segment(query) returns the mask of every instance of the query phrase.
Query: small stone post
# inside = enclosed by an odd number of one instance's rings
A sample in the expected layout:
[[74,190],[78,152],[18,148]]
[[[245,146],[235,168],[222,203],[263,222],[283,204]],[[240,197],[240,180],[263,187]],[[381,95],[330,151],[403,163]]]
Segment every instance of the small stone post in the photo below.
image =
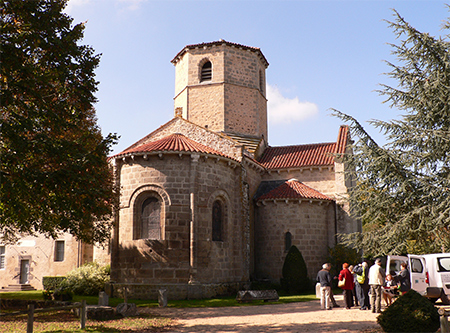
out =
[[158,290],[158,299],[159,307],[166,307],[168,302],[167,297],[167,289],[163,288]]
[[85,329],[86,321],[86,313],[87,315],[86,306],[86,300],[82,300],[82,304],[80,314],[80,329]]
[[28,314],[27,329],[27,333],[33,333],[33,329],[34,315],[34,304],[29,304],[28,307]]
[[99,293],[99,298],[98,305],[103,306],[109,306],[109,297],[107,293],[103,291],[102,291],[100,292]]

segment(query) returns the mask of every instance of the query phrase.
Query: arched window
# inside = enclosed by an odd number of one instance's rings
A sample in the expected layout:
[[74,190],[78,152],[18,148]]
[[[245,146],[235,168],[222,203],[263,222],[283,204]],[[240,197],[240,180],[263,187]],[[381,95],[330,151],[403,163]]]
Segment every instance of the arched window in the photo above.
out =
[[204,64],[203,65],[201,71],[201,75],[200,82],[209,81],[213,80],[212,79],[212,63],[209,61],[208,61]]
[[212,240],[215,241],[222,241],[223,239],[223,230],[224,212],[223,205],[221,201],[217,200],[213,203],[212,220]]
[[161,240],[161,224],[160,220],[161,210],[161,205],[159,200],[155,197],[149,197],[144,200],[141,206],[139,220],[139,230],[137,234],[137,238],[146,239],[150,239]]
[[289,251],[289,250],[292,245],[292,234],[290,232],[286,232],[285,235],[285,251]]

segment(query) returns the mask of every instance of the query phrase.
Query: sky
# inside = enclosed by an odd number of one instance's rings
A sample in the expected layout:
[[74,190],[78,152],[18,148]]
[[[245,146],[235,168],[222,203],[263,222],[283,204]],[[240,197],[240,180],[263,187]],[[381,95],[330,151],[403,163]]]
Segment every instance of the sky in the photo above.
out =
[[259,0],[223,1],[171,0],[69,0],[66,12],[74,19],[74,23],[86,22],[82,44],[92,46],[96,54],[101,54],[100,64],[96,71],[96,78],[99,82],[96,109],[99,126],[103,134],[116,133],[121,137],[111,154],[120,152],[173,118],[174,114],[175,68],[170,61],[185,45],[222,40],[260,48],[269,63],[266,73],[269,123],[268,141],[271,146],[292,145],[336,141],[341,120],[331,115],[331,108],[337,109],[356,118],[379,143],[384,144],[385,138],[367,122],[372,119],[390,120],[399,118],[401,111],[391,108],[377,91],[381,84],[396,85],[385,73],[391,69],[384,61],[400,64],[391,54],[392,48],[389,43],[400,44],[385,20],[394,20],[393,8],[417,30],[436,36],[443,36],[442,25],[450,16],[444,1],[433,0],[421,1],[407,0],[401,1],[365,0],[353,1]]

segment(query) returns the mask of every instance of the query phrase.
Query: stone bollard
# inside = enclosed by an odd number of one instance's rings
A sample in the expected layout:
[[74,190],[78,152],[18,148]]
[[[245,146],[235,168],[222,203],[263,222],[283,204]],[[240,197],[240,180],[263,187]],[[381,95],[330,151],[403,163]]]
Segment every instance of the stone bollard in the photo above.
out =
[[167,305],[167,289],[163,288],[158,290],[158,299],[159,307],[166,307]]
[[109,306],[109,297],[107,293],[103,291],[102,290],[99,294],[99,296],[98,305],[103,306]]

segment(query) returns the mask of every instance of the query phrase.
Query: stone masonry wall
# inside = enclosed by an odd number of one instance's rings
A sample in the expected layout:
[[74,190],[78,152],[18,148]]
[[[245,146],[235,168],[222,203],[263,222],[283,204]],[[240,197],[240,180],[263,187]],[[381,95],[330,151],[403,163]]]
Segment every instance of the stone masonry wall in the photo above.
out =
[[[174,107],[183,107],[183,113],[189,121],[218,132],[228,132],[267,137],[267,110],[265,94],[265,66],[254,52],[232,46],[221,45],[188,50],[176,64],[176,75]],[[208,59],[212,64],[212,80],[200,82],[201,67]]]
[[174,133],[179,133],[184,135],[194,141],[203,144],[239,161],[242,159],[242,149],[236,145],[236,142],[223,136],[185,120],[177,117],[172,120],[164,126],[153,132],[142,144],[149,142],[158,140]]
[[280,170],[280,172],[272,171],[264,175],[263,180],[288,180],[294,178],[306,185],[334,199],[335,197],[337,185],[335,176],[334,168],[330,167],[323,167],[321,168],[315,167],[311,168],[295,169]]
[[246,177],[245,181],[249,184],[249,199],[250,205],[249,209],[250,221],[249,229],[250,237],[249,241],[250,263],[249,272],[250,276],[254,276],[255,268],[255,210],[255,206],[252,199],[253,199],[256,192],[261,181],[262,174],[262,170],[251,166],[251,164],[246,164]]
[[259,90],[243,88],[242,86],[234,85],[227,85],[225,89],[225,123],[224,130],[228,132],[246,134],[258,136],[264,135],[264,137],[267,137],[267,123],[259,110],[261,106],[260,99],[264,99]]
[[[197,282],[218,283],[234,281],[240,282],[244,274],[241,263],[242,257],[239,218],[239,196],[235,194],[238,187],[235,175],[235,168],[222,160],[200,157],[197,161],[187,154],[182,156],[166,154],[161,157],[151,156],[146,160],[139,156],[121,166],[121,185],[122,191],[119,221],[119,246],[117,260],[112,261],[112,278],[114,282],[151,284],[172,283],[187,283],[190,278],[190,243],[191,193],[194,189],[196,238],[194,247],[196,272],[195,277]],[[156,191],[164,203],[162,212],[163,234],[161,240],[133,239],[133,222],[136,217],[134,203],[139,195],[147,191]],[[223,242],[215,242],[211,241],[212,203],[218,196],[227,203],[227,211]]]
[[[198,226],[197,230],[198,244],[198,260],[197,264],[198,274],[197,278],[201,282],[210,283],[239,282],[248,279],[248,273],[243,268],[243,230],[242,226],[240,184],[238,174],[240,167],[232,168],[225,164],[208,159],[209,160],[199,162],[198,185]],[[212,209],[213,203],[217,198],[225,202],[225,209],[223,229],[223,241],[212,241]]]
[[[121,196],[119,218],[119,242],[118,256],[112,263],[112,280],[124,283],[176,283],[187,282],[189,275],[189,228],[190,214],[189,203],[190,157],[166,156],[161,157],[151,156],[146,160],[139,158],[122,165],[120,172]],[[161,240],[133,239],[133,223],[137,216],[134,205],[139,195],[144,195],[151,192],[156,193],[162,203],[161,216],[163,223]]]
[[225,126],[224,121],[224,89],[223,85],[204,85],[190,88],[188,94],[189,102],[189,107],[187,111],[187,119],[192,122],[200,126],[215,132],[219,132],[223,131]]
[[274,282],[279,282],[282,275],[282,268],[287,252],[285,248],[285,234],[289,231],[292,235],[292,245],[296,245],[302,254],[307,266],[309,277],[314,278],[327,256],[328,237],[330,233],[334,233],[334,205],[325,203],[320,205],[316,202],[311,203],[307,202],[298,203],[298,201],[288,201],[288,203],[281,201],[275,203],[267,201],[263,204],[257,206],[257,220],[255,228],[256,238],[256,275],[258,278],[269,279]]

